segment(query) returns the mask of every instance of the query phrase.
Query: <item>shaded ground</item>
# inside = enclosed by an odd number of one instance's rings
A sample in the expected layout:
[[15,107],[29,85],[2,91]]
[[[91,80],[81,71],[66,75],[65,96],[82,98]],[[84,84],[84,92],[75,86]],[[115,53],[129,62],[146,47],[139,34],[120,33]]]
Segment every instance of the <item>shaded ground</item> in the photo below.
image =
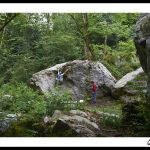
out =
[[99,124],[101,129],[101,131],[104,137],[121,137],[122,135],[122,133],[120,131],[121,127],[120,129],[120,122],[122,113],[122,109],[121,102],[115,100],[110,97],[104,97],[101,99],[97,99],[97,102],[94,104],[91,102],[88,103],[86,107],[87,110],[94,113],[93,114],[96,118],[98,112],[102,112],[111,114],[115,114],[120,117],[120,118],[116,118],[108,117],[102,115],[101,117],[97,118],[99,120]]
[[105,97],[101,98],[100,100],[100,98],[95,101],[97,102],[93,104],[91,101],[89,106],[93,105],[91,106],[95,107],[108,106],[109,106],[113,105],[115,100],[113,98],[109,97]]

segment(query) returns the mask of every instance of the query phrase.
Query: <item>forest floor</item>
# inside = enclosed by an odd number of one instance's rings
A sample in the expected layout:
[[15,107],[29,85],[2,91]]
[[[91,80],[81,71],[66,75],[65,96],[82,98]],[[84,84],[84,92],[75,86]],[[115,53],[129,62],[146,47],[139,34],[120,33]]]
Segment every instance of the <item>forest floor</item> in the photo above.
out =
[[121,137],[122,135],[120,131],[120,122],[122,115],[122,104],[118,101],[115,100],[110,97],[104,97],[101,99],[97,99],[96,103],[94,104],[90,102],[87,104],[86,109],[94,114],[98,112],[108,113],[109,114],[113,114],[119,116],[119,118],[114,117],[116,118],[109,116],[111,117],[107,117],[103,116],[100,120],[99,123],[101,130],[102,135],[104,135],[106,137]]
[[106,106],[110,106],[114,104],[114,100],[110,97],[105,97],[101,98],[100,100],[100,98],[96,100],[96,103],[91,103],[90,105],[93,107],[97,107]]

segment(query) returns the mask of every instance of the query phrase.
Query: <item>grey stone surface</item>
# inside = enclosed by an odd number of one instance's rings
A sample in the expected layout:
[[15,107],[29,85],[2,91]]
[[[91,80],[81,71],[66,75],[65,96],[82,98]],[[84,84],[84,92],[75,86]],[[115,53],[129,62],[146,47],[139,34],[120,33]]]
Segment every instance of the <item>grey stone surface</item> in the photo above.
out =
[[69,70],[64,76],[64,81],[62,85],[61,84],[62,89],[70,89],[73,95],[76,99],[76,100],[80,100],[84,98],[85,93],[91,94],[91,80],[95,81],[97,86],[97,97],[102,97],[107,95],[111,93],[111,89],[115,84],[116,80],[104,65],[99,62],[95,62],[86,60],[82,61],[83,60],[73,60],[75,61],[68,62],[61,64],[56,64],[58,65],[52,67],[45,70],[43,70],[33,75],[30,81],[31,85],[38,89],[42,92],[45,93],[53,89],[56,85],[57,69],[60,68],[63,72],[67,69],[69,68]]
[[145,74],[142,68],[140,66],[140,68],[134,71],[127,74],[118,81],[116,83],[114,86],[113,90],[112,88],[112,93],[113,97],[118,98],[122,98],[127,100],[128,98],[128,100],[133,99],[133,97],[137,96],[137,98],[139,94],[147,92],[146,91],[146,86],[147,86]]
[[7,115],[1,118],[0,119],[0,132],[4,132],[10,127],[12,123],[17,121],[17,120],[20,115],[21,114],[17,115],[19,114],[7,114]]
[[[57,116],[56,118],[56,113],[55,111],[52,117],[47,118],[47,119],[52,127],[52,132],[54,136],[67,136],[84,137],[95,137],[101,133],[101,131],[99,125],[97,123],[95,118],[89,113],[78,110],[71,110],[71,111],[66,113],[66,114],[60,113],[58,114],[62,114]],[[58,113],[58,109],[57,111]],[[59,112],[61,112],[60,110]]]

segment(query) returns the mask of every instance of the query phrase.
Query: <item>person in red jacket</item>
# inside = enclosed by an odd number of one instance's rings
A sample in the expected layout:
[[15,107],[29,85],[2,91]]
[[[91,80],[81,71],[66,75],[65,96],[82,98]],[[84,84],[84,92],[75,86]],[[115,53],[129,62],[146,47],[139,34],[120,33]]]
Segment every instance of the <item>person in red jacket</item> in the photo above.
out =
[[95,103],[96,103],[96,93],[97,87],[94,81],[91,81],[92,85],[92,102]]

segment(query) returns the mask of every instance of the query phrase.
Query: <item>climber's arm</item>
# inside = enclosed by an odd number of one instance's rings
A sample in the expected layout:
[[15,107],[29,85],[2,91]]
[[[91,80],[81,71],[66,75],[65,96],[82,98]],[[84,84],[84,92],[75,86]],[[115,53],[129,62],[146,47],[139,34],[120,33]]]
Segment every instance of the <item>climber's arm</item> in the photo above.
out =
[[63,74],[63,75],[67,73],[69,69],[67,69]]

